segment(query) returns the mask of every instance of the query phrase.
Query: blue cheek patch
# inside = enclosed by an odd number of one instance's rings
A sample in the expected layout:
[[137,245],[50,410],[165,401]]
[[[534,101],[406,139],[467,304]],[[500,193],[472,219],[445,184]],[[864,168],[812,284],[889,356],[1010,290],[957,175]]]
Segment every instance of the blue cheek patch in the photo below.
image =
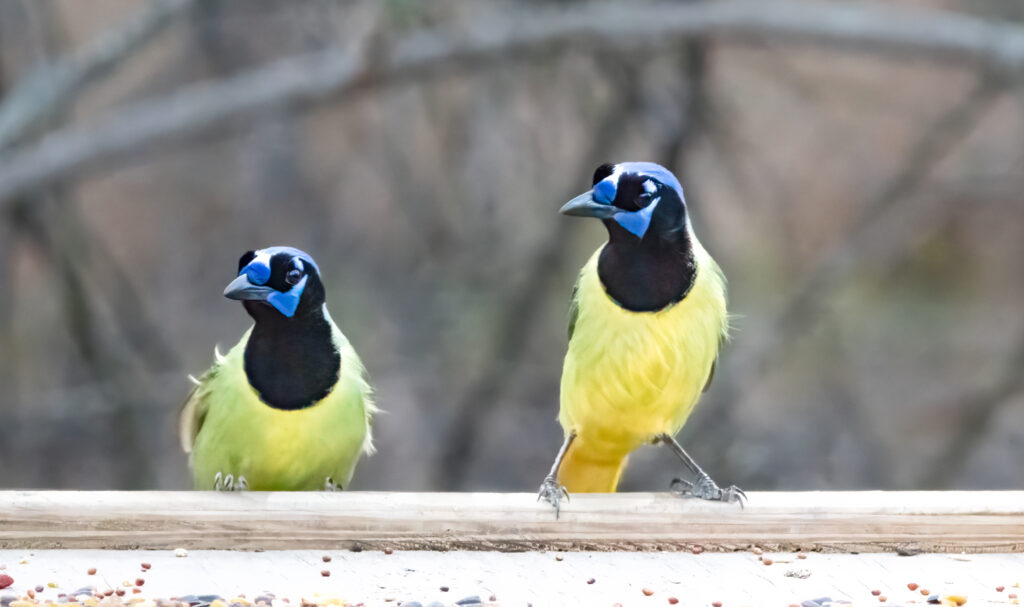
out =
[[275,291],[268,296],[266,300],[269,303],[285,316],[290,318],[294,315],[307,282],[308,276],[306,274],[301,281],[286,292]]
[[602,204],[606,204],[610,205],[616,196],[617,189],[617,185],[608,178],[597,183],[593,188],[592,192],[592,197],[594,201]]
[[634,212],[619,212],[612,218],[624,228],[638,237],[642,239],[649,228],[652,216],[655,208],[660,201],[660,197],[644,208]]
[[258,262],[252,262],[243,269],[250,283],[257,285],[263,285],[270,279],[271,271],[268,265]]

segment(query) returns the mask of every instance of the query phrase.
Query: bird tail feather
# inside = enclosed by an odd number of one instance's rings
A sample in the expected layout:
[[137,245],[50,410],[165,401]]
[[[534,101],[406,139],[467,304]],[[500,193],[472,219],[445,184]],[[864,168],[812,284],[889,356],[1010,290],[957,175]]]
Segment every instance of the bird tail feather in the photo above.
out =
[[577,440],[569,448],[560,466],[558,475],[560,483],[571,493],[614,493],[616,489],[627,461],[627,455],[595,453],[587,449],[581,441]]

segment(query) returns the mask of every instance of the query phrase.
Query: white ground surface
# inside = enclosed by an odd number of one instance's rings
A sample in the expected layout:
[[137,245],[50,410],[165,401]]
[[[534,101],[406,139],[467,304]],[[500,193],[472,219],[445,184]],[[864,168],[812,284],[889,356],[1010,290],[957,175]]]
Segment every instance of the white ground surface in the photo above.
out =
[[[1011,592],[1024,597],[1024,590],[1013,584],[1024,584],[1024,554],[953,555],[931,554],[903,557],[890,554],[833,555],[811,554],[803,560],[792,554],[764,554],[774,562],[766,567],[754,553],[581,553],[409,552],[273,551],[262,552],[190,551],[184,559],[165,551],[41,550],[32,552],[0,550],[0,563],[16,582],[0,594],[22,594],[29,588],[55,581],[60,588],[47,588],[41,598],[48,598],[86,586],[108,589],[144,577],[141,597],[162,598],[192,594],[218,594],[229,599],[243,592],[250,599],[267,590],[292,600],[338,597],[353,604],[390,605],[414,599],[426,604],[437,599],[447,605],[470,595],[478,595],[486,602],[493,593],[501,606],[614,606],[668,605],[668,597],[678,597],[680,605],[707,605],[720,600],[725,607],[744,605],[782,606],[824,596],[852,601],[855,605],[880,605],[870,591],[880,589],[891,605],[925,604],[925,597],[906,588],[913,581],[937,594],[967,594],[969,605],[1012,604]],[[147,573],[140,570],[142,561],[153,565]],[[321,561],[324,554],[331,556],[331,563]],[[325,568],[331,572],[330,578],[320,575]],[[91,576],[86,573],[93,566],[98,572]],[[799,572],[805,579],[785,575]],[[644,588],[654,592],[645,597]]]

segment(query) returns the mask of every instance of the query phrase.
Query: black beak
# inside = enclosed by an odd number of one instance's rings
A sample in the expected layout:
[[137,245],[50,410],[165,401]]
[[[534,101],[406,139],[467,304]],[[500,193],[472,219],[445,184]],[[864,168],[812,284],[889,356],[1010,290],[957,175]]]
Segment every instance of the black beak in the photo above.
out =
[[264,301],[275,291],[267,286],[254,285],[250,282],[246,274],[241,274],[225,287],[224,296],[230,299],[237,300],[247,300]]
[[592,192],[587,192],[574,198],[565,204],[559,211],[562,215],[589,217],[604,219],[613,217],[616,213],[617,209],[611,205],[597,202],[593,200]]

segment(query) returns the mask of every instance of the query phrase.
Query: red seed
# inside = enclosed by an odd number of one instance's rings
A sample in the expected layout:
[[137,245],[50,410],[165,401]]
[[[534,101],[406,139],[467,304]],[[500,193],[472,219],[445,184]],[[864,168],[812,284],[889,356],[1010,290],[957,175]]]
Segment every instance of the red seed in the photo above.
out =
[[142,569],[147,570],[148,570],[151,568],[151,564],[146,562],[142,562],[141,565]]
[[35,598],[35,594],[34,590],[30,589],[29,588],[26,592],[26,593],[29,597],[30,598]]
[[0,574],[0,589],[3,589],[9,587],[14,584],[14,579],[10,575],[4,574]]
[[589,578],[586,583],[589,584],[593,584],[596,582],[595,578]]
[[385,548],[384,550],[384,554],[386,555],[390,555],[393,554],[393,550],[389,548]]
[[97,569],[95,568],[89,568],[87,571],[88,575],[95,575],[97,571]]
[[142,578],[137,578],[135,581],[135,585],[138,586],[142,586],[145,584],[145,580]]
[[917,590],[919,586],[917,583],[912,582],[907,584],[908,589],[912,591]]
[[1004,586],[1000,585],[1001,586],[998,586],[994,589],[998,592],[1003,592],[1005,588]]
[[654,592],[653,590],[646,588],[642,588],[642,593],[646,596],[651,596],[655,593]]
[[704,551],[703,547],[699,546],[694,546],[691,550],[692,553],[696,555],[700,554]]
[[108,589],[103,592],[103,596],[108,597],[114,594],[114,590],[112,589]]
[[883,602],[883,603],[887,601],[887,597],[883,595],[878,597],[879,602]]
[[125,594],[125,590],[122,588],[117,588],[115,592],[117,596],[124,596]]
[[322,561],[325,563],[329,563],[332,561],[332,557],[328,555],[324,555],[323,557],[322,555]]
[[712,607],[722,607],[722,602],[720,601],[716,601],[712,602]]
[[674,605],[678,603],[679,602],[677,598],[675,597],[668,597],[668,599],[667,599],[669,604]]
[[762,561],[764,565],[769,566],[773,564],[773,563],[772,559],[768,558],[763,558]]
[[440,589],[441,592],[447,592],[449,591],[449,587],[447,586],[441,586]]
[[924,596],[928,596],[931,594],[930,590],[926,589],[927,588],[923,588],[919,590],[920,594]]
[[555,558],[556,561],[560,562],[564,560],[564,557],[560,556],[561,555],[556,555]]
[[331,575],[329,570],[323,570],[322,569],[321,574],[323,577],[328,577]]
[[1007,595],[1009,599],[1014,599],[1018,598],[1016,594],[1012,593],[1011,593]]
[[142,592],[141,589],[136,587],[137,588],[133,588],[132,591],[135,594],[137,594]]
[[39,585],[35,587],[35,590],[38,594],[38,592],[42,592],[46,589],[43,587],[45,586]]
[[489,600],[490,602],[494,602],[498,600],[497,599],[496,595],[492,594],[491,596],[490,594]]
[[879,596],[881,595],[881,591],[877,589],[875,589],[871,591],[871,594],[874,596]]

